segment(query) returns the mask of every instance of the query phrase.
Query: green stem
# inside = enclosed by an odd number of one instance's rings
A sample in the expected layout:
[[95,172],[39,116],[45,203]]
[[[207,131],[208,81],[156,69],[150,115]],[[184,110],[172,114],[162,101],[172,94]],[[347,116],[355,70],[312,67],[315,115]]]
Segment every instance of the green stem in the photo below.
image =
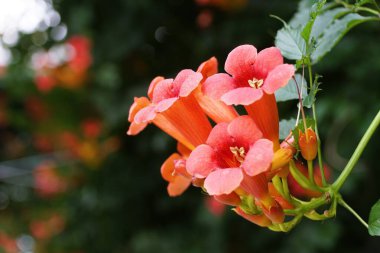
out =
[[[373,9],[367,7],[357,6],[350,4],[340,0],[336,0],[335,2],[342,5],[347,8],[350,9],[351,9],[352,12],[362,11],[370,13],[375,15],[379,17],[380,16],[380,12],[377,11]],[[376,5],[377,7],[377,4]]]
[[355,7],[355,9],[359,11],[363,11],[373,14],[377,16],[380,16],[380,13],[379,12],[374,10],[370,8],[364,7]]
[[[323,167],[322,157],[321,146],[321,141],[319,135],[317,120],[316,109],[315,103],[313,103],[312,106],[313,117],[315,124],[314,129],[315,127],[315,132],[317,139],[317,150],[318,150],[317,154],[318,158],[318,162],[321,174],[322,182],[322,186],[324,187],[327,185]],[[312,72],[311,65],[308,65],[309,76],[310,84],[310,90],[313,84],[312,76]]]
[[286,199],[289,200],[290,200],[290,194],[288,184],[286,176],[285,178],[281,178],[282,183],[283,187],[283,192],[285,196]]
[[307,162],[308,170],[309,179],[312,184],[315,185],[314,177],[313,162],[308,160]]
[[279,176],[277,175],[272,178],[272,182],[277,191],[283,196],[284,196],[283,187],[282,182]]
[[344,169],[336,181],[334,182],[333,187],[334,191],[337,192],[339,191],[345,181],[352,171],[354,167],[358,161],[364,149],[380,123],[380,109],[379,111],[375,117],[365,133],[359,143],[349,161]]
[[339,204],[346,208],[349,211],[366,227],[368,230],[368,225],[354,210],[341,198],[339,198]]
[[288,209],[284,210],[284,213],[288,215],[296,215],[301,213],[304,214],[313,210],[329,203],[330,199],[330,197],[327,197],[326,193],[325,195],[318,198],[316,198],[307,203],[303,204],[298,207],[294,209]]

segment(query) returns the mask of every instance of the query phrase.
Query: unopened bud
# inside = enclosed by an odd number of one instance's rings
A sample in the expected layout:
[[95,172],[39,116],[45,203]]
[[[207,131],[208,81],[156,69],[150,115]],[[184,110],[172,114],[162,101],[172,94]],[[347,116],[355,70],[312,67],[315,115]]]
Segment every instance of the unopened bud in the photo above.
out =
[[317,137],[315,133],[311,127],[307,128],[305,133],[299,131],[299,145],[303,158],[309,161],[316,159],[318,147],[317,138]]

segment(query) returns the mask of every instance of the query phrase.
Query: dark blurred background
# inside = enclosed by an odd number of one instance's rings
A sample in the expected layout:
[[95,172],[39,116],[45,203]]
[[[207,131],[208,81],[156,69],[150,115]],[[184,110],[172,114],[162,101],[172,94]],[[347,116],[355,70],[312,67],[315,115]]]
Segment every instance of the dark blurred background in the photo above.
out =
[[[0,1],[3,17],[0,22],[0,252],[97,253],[199,252],[222,253],[256,252],[260,251],[281,253],[346,252],[379,252],[380,239],[370,237],[364,227],[345,209],[339,207],[336,218],[322,222],[303,221],[292,231],[286,234],[272,232],[245,221],[226,208],[222,208],[211,201],[197,188],[190,188],[181,197],[171,198],[167,195],[166,184],[160,175],[160,165],[175,149],[175,142],[152,125],[137,137],[126,136],[128,111],[134,96],[145,96],[150,81],[157,75],[173,78],[179,70],[187,68],[196,69],[200,63],[215,55],[219,59],[221,72],[227,55],[235,46],[247,43],[255,45],[259,50],[273,45],[276,32],[283,25],[268,15],[274,14],[286,20],[290,19],[297,9],[297,1],[232,0],[228,1],[186,0],[116,0],[112,1],[92,0],[58,0],[8,1]],[[380,108],[380,25],[374,22],[361,25],[352,31],[314,68],[322,77],[321,91],[317,99],[317,112],[325,160],[336,177],[347,161],[372,119]],[[342,193],[348,203],[367,221],[371,205],[380,197],[379,143],[380,133],[378,130],[366,149],[360,162],[342,189]],[[296,102],[279,103],[281,118],[296,117]],[[30,14],[26,6],[32,2],[39,6]],[[21,13],[22,22],[11,16],[12,12]]]

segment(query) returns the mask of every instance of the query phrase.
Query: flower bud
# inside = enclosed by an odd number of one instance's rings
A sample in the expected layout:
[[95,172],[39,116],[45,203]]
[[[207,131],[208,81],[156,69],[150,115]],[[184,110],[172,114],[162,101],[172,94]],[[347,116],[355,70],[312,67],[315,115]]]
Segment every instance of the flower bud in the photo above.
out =
[[317,137],[313,129],[309,127],[310,128],[307,128],[305,133],[299,131],[299,145],[303,158],[309,161],[315,159],[317,155],[318,145],[317,141]]

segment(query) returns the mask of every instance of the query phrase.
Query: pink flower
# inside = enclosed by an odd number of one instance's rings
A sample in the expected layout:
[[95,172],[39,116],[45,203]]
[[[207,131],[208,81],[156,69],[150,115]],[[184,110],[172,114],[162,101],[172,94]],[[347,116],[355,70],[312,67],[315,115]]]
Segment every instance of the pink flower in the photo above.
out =
[[215,74],[207,79],[203,86],[203,92],[212,98],[219,99],[228,105],[243,105],[263,133],[263,136],[273,141],[275,150],[279,148],[278,139],[278,113],[275,99],[274,92],[287,84],[290,79],[294,74],[295,70],[293,65],[283,64],[283,58],[279,49],[273,47],[262,50],[258,54],[255,47],[251,45],[243,45],[236,48],[230,52],[225,63],[225,71],[230,74],[223,73]]
[[268,185],[268,181],[265,174],[271,170],[272,160],[274,156],[273,147],[273,143],[269,140],[262,138],[262,134],[252,119],[248,116],[239,116],[229,123],[220,123],[215,126],[211,132],[205,144],[200,145],[192,152],[187,160],[186,168],[190,175],[197,178],[205,178],[203,188],[210,194],[218,196],[231,194],[235,191],[241,192],[242,189],[245,194],[253,195],[257,199],[260,206],[267,217],[274,222],[282,222],[284,217],[281,207],[276,202],[269,194]]
[[265,49],[258,53],[255,47],[251,45],[242,45],[231,51],[227,58],[225,65],[225,69],[231,76],[227,74],[217,74],[209,78],[205,84],[205,89],[206,93],[215,98],[219,98],[227,104],[244,105],[249,105],[260,99],[264,93],[272,94],[278,89],[286,85],[295,72],[293,65],[283,64],[283,58],[279,49],[273,47]]
[[205,178],[204,187],[210,195],[216,195],[229,194],[239,187],[245,175],[251,176],[255,176],[268,170],[272,161],[273,155],[273,149],[271,141],[265,139],[261,139],[262,134],[255,124],[252,119],[247,116],[241,116],[228,123],[220,123],[215,126],[211,132],[205,144],[198,146],[190,155],[187,161],[187,171],[196,178]]
[[149,88],[148,93],[150,100],[141,98],[136,99],[134,104],[131,107],[129,121],[132,123],[127,133],[130,134],[136,134],[144,128],[149,123],[153,123],[191,150],[197,146],[205,142],[211,129],[211,125],[205,113],[203,112],[196,99],[194,93],[203,78],[202,74],[187,69],[182,71],[173,79],[163,79],[161,76],[153,80]]

